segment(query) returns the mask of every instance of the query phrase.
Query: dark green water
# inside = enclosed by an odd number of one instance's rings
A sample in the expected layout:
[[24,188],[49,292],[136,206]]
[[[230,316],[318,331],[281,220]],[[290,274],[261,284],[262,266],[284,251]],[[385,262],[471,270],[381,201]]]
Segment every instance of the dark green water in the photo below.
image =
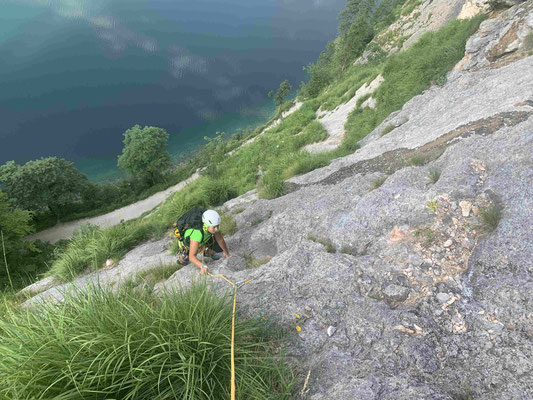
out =
[[116,159],[121,152],[124,131],[135,124],[160,126],[170,133],[169,149],[176,161],[205,141],[204,136],[214,136],[217,131],[231,132],[266,122],[274,108],[266,93],[287,78],[295,88],[305,77],[301,67],[313,61],[335,35],[338,14],[345,4],[345,0],[238,0],[226,1],[204,0],[1,0],[0,6],[0,164],[12,159],[19,163],[54,155],[74,161],[79,169],[93,180],[111,179],[117,176]]

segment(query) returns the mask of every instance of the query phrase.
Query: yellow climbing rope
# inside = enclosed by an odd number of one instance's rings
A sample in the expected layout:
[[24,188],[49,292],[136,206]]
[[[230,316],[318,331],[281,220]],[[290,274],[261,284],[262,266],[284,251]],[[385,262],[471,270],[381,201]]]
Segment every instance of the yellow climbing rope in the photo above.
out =
[[[214,278],[220,277],[230,284],[233,288],[233,301],[232,322],[231,345],[231,400],[235,400],[236,391],[235,384],[235,373],[234,350],[234,345],[235,323],[236,301],[237,288],[241,286],[250,282],[254,278],[247,280],[243,282],[238,285],[231,281],[221,274],[214,275],[208,272],[208,275]],[[204,259],[205,245],[201,250],[202,260],[202,264],[204,263]]]

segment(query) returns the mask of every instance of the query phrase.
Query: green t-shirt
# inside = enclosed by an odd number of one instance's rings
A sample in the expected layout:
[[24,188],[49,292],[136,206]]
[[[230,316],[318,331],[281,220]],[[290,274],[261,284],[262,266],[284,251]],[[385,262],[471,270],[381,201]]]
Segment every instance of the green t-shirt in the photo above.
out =
[[192,240],[199,242],[199,246],[201,246],[205,244],[210,242],[212,238],[212,234],[208,232],[207,227],[208,226],[204,226],[203,229],[203,242],[202,239],[202,233],[200,230],[191,228],[186,230],[184,234],[184,238],[189,237],[191,241]]

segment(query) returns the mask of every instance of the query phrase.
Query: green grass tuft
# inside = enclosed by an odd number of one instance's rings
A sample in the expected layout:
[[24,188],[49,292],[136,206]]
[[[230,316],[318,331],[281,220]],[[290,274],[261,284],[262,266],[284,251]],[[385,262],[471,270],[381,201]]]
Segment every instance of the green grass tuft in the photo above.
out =
[[104,230],[96,226],[87,226],[80,231],[70,242],[64,251],[52,265],[50,273],[60,280],[69,281],[73,279],[81,273],[88,270],[93,271],[101,268],[108,258],[118,259],[129,250],[150,237],[155,228],[155,224],[149,223],[144,223],[126,222]]
[[387,180],[388,176],[386,175],[376,179],[371,183],[370,188],[371,191],[376,189],[382,186],[385,181]]
[[438,169],[434,168],[430,168],[428,176],[429,183],[430,182],[434,184],[440,179],[441,172]]
[[414,231],[414,235],[421,240],[424,247],[429,247],[434,241],[436,237],[435,233],[431,228],[427,227],[423,228],[421,228]]
[[409,165],[416,166],[421,166],[425,164],[426,160],[424,157],[418,154],[415,154],[415,155],[411,157],[409,161]]
[[380,135],[381,137],[384,136],[389,133],[393,131],[393,130],[397,127],[391,124],[389,125],[387,125],[383,130]]
[[250,253],[243,253],[242,256],[244,259],[246,263],[246,268],[249,269],[253,269],[265,264],[271,260],[271,257],[266,256],[259,259],[255,257]]
[[482,223],[482,228],[487,232],[491,232],[495,230],[498,226],[501,219],[501,211],[500,207],[496,205],[493,205],[488,207],[480,209],[479,213]]
[[228,213],[224,213],[221,215],[221,219],[220,230],[223,236],[231,236],[237,232],[238,230],[236,222],[232,215]]
[[133,286],[136,286],[142,282],[146,283],[152,287],[159,282],[164,281],[171,277],[174,273],[182,268],[181,264],[175,263],[171,263],[164,265],[160,265],[156,268],[149,270],[137,275],[135,279],[132,282]]
[[325,246],[328,253],[336,253],[337,250],[330,240],[323,237],[319,237],[311,234],[307,234],[307,239],[321,244]]

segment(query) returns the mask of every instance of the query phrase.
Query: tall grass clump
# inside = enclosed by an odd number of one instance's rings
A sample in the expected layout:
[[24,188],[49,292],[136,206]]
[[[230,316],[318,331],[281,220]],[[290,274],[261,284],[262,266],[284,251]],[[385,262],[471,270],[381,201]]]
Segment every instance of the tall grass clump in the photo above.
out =
[[[108,399],[137,400],[199,399],[211,400],[230,398],[232,296],[220,298],[204,284],[197,284],[187,291],[166,293],[159,297],[151,297],[145,292],[123,290],[117,294],[99,288],[68,294],[61,307],[45,303],[35,311],[12,309],[4,319],[0,319],[1,352],[0,373],[0,398],[19,399]],[[264,334],[265,330],[259,321],[242,321],[237,319],[235,329],[235,361],[236,391],[238,399],[289,399],[293,377],[287,365],[271,356],[270,347],[276,345]]]
[[106,229],[102,229],[94,225],[87,225],[75,234],[66,248],[53,263],[49,272],[60,280],[67,281],[71,280],[87,269],[94,270],[101,268],[105,261],[109,258],[119,259],[124,253],[132,248],[137,244],[149,238],[156,227],[156,224],[137,222],[127,222]]
[[262,198],[271,199],[276,198],[285,194],[286,187],[283,172],[283,168],[279,166],[274,166],[266,172],[262,180],[260,194]]
[[208,205],[213,206],[217,206],[222,204],[228,200],[238,196],[239,192],[233,185],[230,179],[226,178],[227,179],[206,179],[201,181],[201,197]]

